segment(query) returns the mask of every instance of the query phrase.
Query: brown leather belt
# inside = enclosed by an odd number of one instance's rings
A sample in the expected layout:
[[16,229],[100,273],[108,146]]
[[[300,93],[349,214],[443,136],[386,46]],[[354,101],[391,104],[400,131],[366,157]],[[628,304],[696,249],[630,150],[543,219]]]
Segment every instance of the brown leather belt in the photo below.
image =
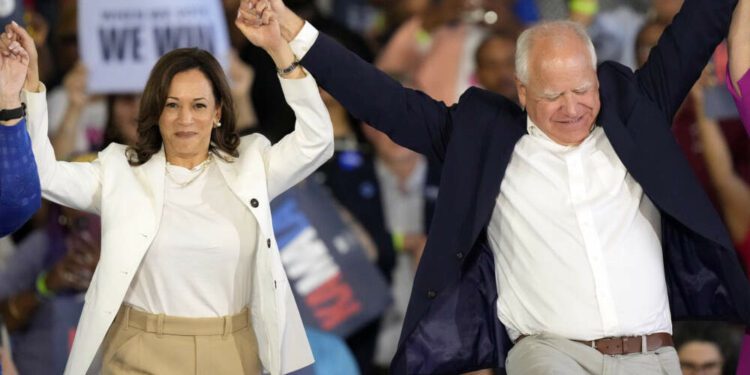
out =
[[[591,347],[606,355],[620,355],[643,352],[642,348],[643,336],[632,336],[630,337],[619,337],[605,338],[591,341],[571,340]],[[667,333],[655,333],[645,336],[646,347],[646,351],[652,351],[667,346],[673,346],[673,340],[671,335]],[[517,344],[519,342],[528,335],[521,335],[516,341]]]

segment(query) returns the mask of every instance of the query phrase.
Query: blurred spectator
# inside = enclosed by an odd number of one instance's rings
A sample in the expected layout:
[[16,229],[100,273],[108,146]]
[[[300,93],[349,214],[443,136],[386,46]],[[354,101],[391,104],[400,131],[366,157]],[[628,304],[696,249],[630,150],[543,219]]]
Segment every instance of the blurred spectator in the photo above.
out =
[[[377,9],[373,6],[369,0],[331,0],[332,2],[329,15],[335,20],[360,35],[364,35],[372,29],[378,16]],[[401,2],[409,2],[407,1],[401,0]]]
[[736,371],[737,355],[742,331],[740,327],[718,322],[675,322],[673,327],[675,348],[677,350],[683,374],[688,375],[709,375],[720,374],[725,375],[744,374]]
[[607,11],[599,11],[600,0],[574,0],[569,3],[570,9],[570,18],[587,26],[589,34],[594,44],[599,61],[614,60],[633,69],[640,65],[632,47],[635,43],[637,35],[647,21],[665,25],[669,24],[674,16],[680,8],[684,0],[651,0],[650,8],[645,14],[636,10],[631,6],[624,4]]
[[104,129],[107,117],[105,99],[101,96],[90,96],[87,91],[88,78],[86,68],[79,59],[77,27],[77,7],[76,2],[66,2],[61,4],[60,13],[53,39],[54,44],[55,62],[58,74],[63,76],[63,85],[52,88],[48,92],[49,134],[58,160],[67,158],[71,155],[89,152],[99,149],[102,145]]
[[[377,267],[385,278],[390,281],[393,268],[395,254],[390,235],[385,226],[379,185],[376,178],[372,151],[363,135],[357,120],[351,117],[341,104],[322,90],[321,95],[330,115],[333,124],[335,153],[333,157],[318,170],[316,176],[322,179],[338,203],[360,224],[366,235],[375,246]],[[373,360],[377,336],[380,328],[380,316],[345,339],[355,358],[361,374],[370,374],[374,373]],[[352,34],[333,23],[322,22],[329,28],[329,34],[354,51],[365,60],[373,57],[364,42],[358,38],[352,38]]]
[[[374,176],[371,159],[362,150],[361,145],[354,131],[348,114],[335,99],[323,91],[321,95],[329,111],[334,126],[335,148],[334,156],[317,171],[316,177],[321,178],[336,200],[362,227],[370,242],[374,243],[376,263],[380,271],[386,279],[390,281],[390,274],[393,268],[393,249],[390,242],[390,238],[383,224],[383,215]],[[371,374],[376,339],[380,324],[380,316],[372,322],[346,338],[347,344],[355,356],[359,371],[363,374]]]
[[72,154],[89,152],[100,148],[102,144],[107,115],[106,108],[106,103],[103,97],[99,96],[92,97],[87,92],[87,85],[88,75],[82,62],[78,61],[74,67],[66,73],[62,87],[58,87],[50,91],[48,95],[50,138],[55,150],[55,155],[58,160],[66,159]]
[[[51,22],[51,34],[50,45],[53,56],[55,68],[55,77],[48,83],[50,90],[61,83],[65,73],[72,69],[79,58],[78,43],[78,34],[77,1],[61,1],[56,3],[55,9],[48,9],[48,11],[55,12],[56,18],[50,18]],[[47,2],[40,2],[43,4]]]
[[[376,247],[378,268],[387,281],[391,281],[395,260],[395,254],[390,234],[386,229],[382,203],[381,191],[375,172],[374,156],[359,128],[358,122],[352,118],[339,102],[322,90],[321,95],[332,119],[335,143],[335,152],[332,158],[319,169],[316,176],[322,179],[333,195],[337,202],[343,206],[363,228]],[[377,336],[381,326],[379,318],[345,339],[355,356],[362,374],[374,374],[373,362]]]
[[63,372],[68,354],[72,336],[83,306],[82,292],[86,291],[99,258],[100,234],[99,217],[57,206],[53,211],[60,214],[53,217],[56,223],[50,223],[46,230],[37,230],[23,241],[8,262],[8,267],[0,273],[0,307],[11,335],[13,346],[13,358],[21,374],[59,374]]
[[450,105],[456,102],[461,94],[469,87],[473,85],[473,74],[475,70],[475,50],[488,31],[504,32],[516,36],[524,26],[513,10],[514,0],[439,0],[422,14],[414,17],[402,25],[377,59],[376,66],[408,85],[421,90],[437,100],[441,100]]
[[363,131],[375,150],[375,171],[381,195],[386,229],[392,234],[396,251],[395,267],[392,278],[392,291],[394,303],[385,313],[381,330],[378,339],[375,362],[379,366],[388,367],[395,353],[411,291],[415,272],[423,251],[430,221],[438,193],[439,171],[421,155],[396,144],[383,133],[365,124]]
[[390,41],[394,34],[402,24],[413,17],[423,13],[428,9],[432,0],[369,0],[370,3],[379,8],[379,13],[375,21],[374,27],[366,36],[371,40],[375,47],[375,50],[379,50]]
[[117,143],[129,145],[135,145],[137,138],[137,125],[141,94],[113,94],[107,96],[107,111],[109,114],[104,135],[104,145],[111,143]]
[[228,78],[232,97],[237,115],[237,130],[240,135],[248,134],[256,130],[257,122],[257,117],[250,96],[250,90],[255,78],[255,71],[247,64],[241,60],[236,50],[232,49],[230,52]]
[[678,353],[680,360],[680,364],[684,375],[700,374],[709,375],[718,375],[722,374],[724,359],[717,344],[709,341],[693,340],[683,344],[679,349]]
[[490,33],[482,42],[477,49],[475,56],[476,66],[476,78],[481,87],[504,96],[509,99],[518,102],[518,98],[515,81],[515,37],[506,33]]

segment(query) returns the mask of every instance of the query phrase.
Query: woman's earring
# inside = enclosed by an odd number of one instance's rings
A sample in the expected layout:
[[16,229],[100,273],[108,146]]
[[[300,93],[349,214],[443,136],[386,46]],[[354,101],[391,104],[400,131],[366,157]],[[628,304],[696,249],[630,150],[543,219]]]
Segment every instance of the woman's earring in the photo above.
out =
[[222,127],[220,126],[222,125],[220,121],[217,121],[215,125],[215,129],[216,128]]

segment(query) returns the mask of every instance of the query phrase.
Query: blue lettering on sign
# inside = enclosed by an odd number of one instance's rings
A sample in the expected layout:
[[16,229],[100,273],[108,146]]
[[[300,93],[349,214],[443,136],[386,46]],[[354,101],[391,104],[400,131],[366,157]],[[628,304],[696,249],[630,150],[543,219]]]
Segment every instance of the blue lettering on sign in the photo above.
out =
[[276,206],[272,213],[272,219],[277,243],[280,250],[282,250],[306,228],[310,226],[310,222],[304,214],[299,208],[296,199],[287,196],[285,200]]

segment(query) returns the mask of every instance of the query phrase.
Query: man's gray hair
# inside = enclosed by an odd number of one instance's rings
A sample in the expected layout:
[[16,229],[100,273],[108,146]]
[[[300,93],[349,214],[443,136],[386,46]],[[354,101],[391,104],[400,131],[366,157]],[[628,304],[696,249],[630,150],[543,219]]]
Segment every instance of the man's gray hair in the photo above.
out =
[[590,55],[592,65],[595,69],[597,65],[597,58],[593,43],[581,24],[575,22],[563,20],[551,21],[541,23],[525,30],[519,37],[516,44],[516,53],[515,57],[516,77],[524,84],[528,84],[529,78],[529,56],[532,45],[535,40],[541,37],[562,38],[566,36],[564,32],[567,31],[571,32],[577,37],[586,45]]

